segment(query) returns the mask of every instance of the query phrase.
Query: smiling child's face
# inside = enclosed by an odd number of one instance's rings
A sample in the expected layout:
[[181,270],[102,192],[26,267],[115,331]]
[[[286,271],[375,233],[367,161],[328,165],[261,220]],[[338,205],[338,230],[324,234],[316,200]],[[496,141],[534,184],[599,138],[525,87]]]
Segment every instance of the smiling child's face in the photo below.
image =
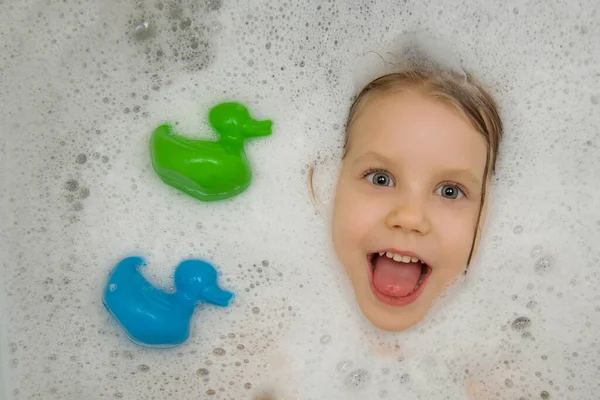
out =
[[378,328],[391,331],[400,331],[411,327],[424,318],[436,298],[465,271],[473,243],[481,199],[487,150],[485,139],[466,119],[449,105],[414,90],[374,95],[363,104],[350,127],[348,148],[342,166],[336,190],[332,231],[335,250],[352,283],[357,301],[364,315]]

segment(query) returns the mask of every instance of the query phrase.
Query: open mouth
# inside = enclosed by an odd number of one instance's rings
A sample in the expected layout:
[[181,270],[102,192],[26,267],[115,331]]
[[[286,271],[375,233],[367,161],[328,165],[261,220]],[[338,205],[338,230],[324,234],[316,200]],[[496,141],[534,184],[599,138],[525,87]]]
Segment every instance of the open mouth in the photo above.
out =
[[413,254],[408,254],[403,252],[387,251],[383,251],[368,255],[370,283],[371,288],[375,296],[383,303],[394,306],[404,306],[409,304],[416,300],[424,290],[432,270],[429,266]]

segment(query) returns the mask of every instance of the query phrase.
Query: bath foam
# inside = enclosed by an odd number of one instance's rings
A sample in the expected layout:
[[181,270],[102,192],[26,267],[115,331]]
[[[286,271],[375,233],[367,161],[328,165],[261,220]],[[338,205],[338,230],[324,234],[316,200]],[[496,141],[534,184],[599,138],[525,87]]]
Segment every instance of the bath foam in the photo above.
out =
[[[495,5],[485,11],[474,1],[453,1],[440,8],[410,2],[392,6],[387,2],[344,3],[300,2],[285,4],[225,1],[90,2],[1,2],[0,6],[0,101],[5,129],[0,137],[2,227],[1,294],[4,300],[2,358],[8,374],[0,385],[12,399],[129,398],[165,397],[243,399],[268,391],[278,398],[471,398],[540,398],[544,391],[552,398],[594,399],[596,391],[600,287],[596,270],[600,229],[597,202],[599,94],[592,66],[600,63],[596,3],[588,0],[579,9],[560,3]],[[405,29],[450,42],[459,59],[489,85],[498,98],[506,124],[506,136],[492,189],[490,214],[482,246],[467,274],[437,302],[433,311],[417,328],[395,334],[377,331],[361,316],[344,273],[331,253],[328,222],[313,210],[305,185],[309,166],[314,166],[317,193],[329,212],[346,114],[356,89],[353,66],[361,55],[385,48]],[[171,352],[147,352],[129,344],[102,309],[98,294],[110,268],[121,257],[137,254],[147,257],[149,280],[167,286],[175,264],[187,257],[205,257],[221,267],[223,282],[240,296],[228,311],[205,308],[187,345]],[[204,121],[207,108],[226,99],[248,103],[259,117],[272,117],[277,128],[267,141],[247,144],[248,158],[256,167],[253,185],[239,198],[207,207],[167,189],[152,173],[147,150],[148,134],[162,120],[178,121],[182,133],[212,137]],[[379,73],[373,59],[360,64],[364,82]]]
[[396,72],[400,70],[421,67],[429,69],[438,68],[444,68],[450,70],[459,75],[465,75],[463,66],[458,58],[453,45],[442,38],[436,37],[422,33],[415,32],[400,34],[357,56],[353,63],[353,82],[357,94],[366,84],[379,76]]

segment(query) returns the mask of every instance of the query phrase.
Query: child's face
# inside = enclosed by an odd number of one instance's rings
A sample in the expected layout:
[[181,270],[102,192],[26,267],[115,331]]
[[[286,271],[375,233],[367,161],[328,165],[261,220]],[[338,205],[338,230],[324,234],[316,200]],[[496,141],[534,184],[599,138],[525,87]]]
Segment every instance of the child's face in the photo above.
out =
[[447,105],[414,91],[377,95],[364,103],[351,128],[348,151],[342,165],[335,198],[332,233],[335,250],[352,283],[359,306],[366,317],[380,329],[398,331],[409,328],[424,318],[437,296],[465,270],[473,241],[480,204],[487,150],[483,136],[472,127],[468,121]]

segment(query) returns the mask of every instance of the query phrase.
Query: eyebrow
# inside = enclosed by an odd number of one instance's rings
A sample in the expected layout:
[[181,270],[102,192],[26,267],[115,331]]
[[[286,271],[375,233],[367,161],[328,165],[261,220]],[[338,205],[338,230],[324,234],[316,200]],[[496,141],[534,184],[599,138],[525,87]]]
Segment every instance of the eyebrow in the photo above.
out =
[[[470,182],[479,187],[483,186],[482,185],[482,180],[475,175],[472,171],[466,168],[458,168],[454,169],[447,169],[443,171],[443,175],[458,176]],[[373,151],[370,151],[363,154],[356,158],[354,162],[355,165],[363,162],[370,159],[375,159],[385,164],[393,163],[392,160],[380,154]]]
[[390,163],[393,161],[380,154],[373,151],[369,151],[359,156],[358,156],[354,162],[355,165],[364,162],[365,159],[376,159],[384,163]]
[[482,184],[482,181],[471,171],[467,169],[451,169],[449,170],[443,171],[449,175],[460,176],[481,188]]

